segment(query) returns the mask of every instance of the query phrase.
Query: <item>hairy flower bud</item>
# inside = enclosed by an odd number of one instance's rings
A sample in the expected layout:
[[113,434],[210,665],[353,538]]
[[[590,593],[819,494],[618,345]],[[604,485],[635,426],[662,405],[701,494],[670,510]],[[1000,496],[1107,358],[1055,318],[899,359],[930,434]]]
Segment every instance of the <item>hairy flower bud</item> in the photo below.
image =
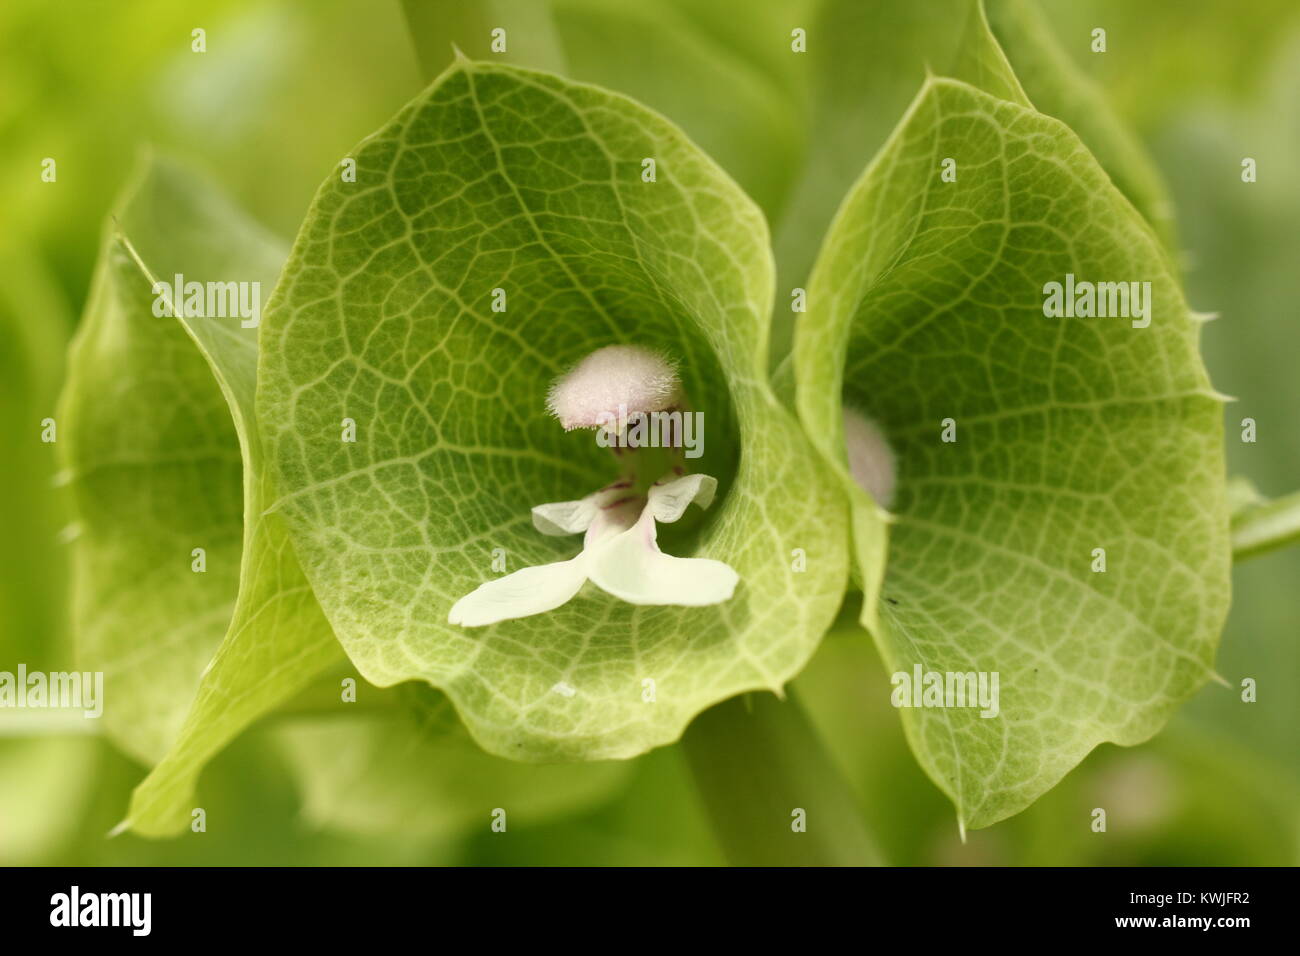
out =
[[611,345],[592,352],[552,385],[547,396],[547,407],[566,430],[604,426],[623,417],[667,410],[679,403],[681,397],[680,382],[674,364],[660,354],[645,347],[630,345]]
[[894,455],[883,433],[874,421],[852,408],[844,407],[843,412],[843,423],[847,457],[850,471],[857,484],[870,494],[874,501],[883,508],[888,508],[892,502],[896,481],[896,467]]

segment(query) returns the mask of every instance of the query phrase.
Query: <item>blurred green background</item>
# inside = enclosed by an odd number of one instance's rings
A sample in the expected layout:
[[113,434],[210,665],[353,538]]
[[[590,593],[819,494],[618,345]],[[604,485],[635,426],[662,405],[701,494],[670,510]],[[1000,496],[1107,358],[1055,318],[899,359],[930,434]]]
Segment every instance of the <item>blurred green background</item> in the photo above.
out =
[[[66,0],[7,0],[0,10],[0,408],[8,462],[0,474],[0,669],[70,670],[64,503],[54,484],[54,447],[39,441],[41,420],[53,414],[67,345],[85,301],[105,217],[142,144],[150,144],[208,171],[268,227],[292,237],[316,187],[356,141],[389,118],[424,82],[400,3],[353,0]],[[1130,750],[1105,745],[1030,811],[960,841],[951,807],[913,762],[888,699],[886,677],[865,635],[851,629],[833,632],[795,689],[861,800],[862,810],[889,862],[903,864],[1295,864],[1300,858],[1299,548],[1239,565],[1218,669],[1232,687],[1210,685],[1152,742]],[[1203,334],[1206,359],[1218,388],[1240,399],[1226,408],[1229,466],[1271,496],[1300,488],[1300,377],[1295,368],[1300,339],[1300,6],[1292,0],[1047,0],[1042,4],[1063,46],[1150,150],[1172,193],[1191,303],[1221,316]],[[107,836],[145,770],[93,735],[33,734],[0,716],[0,864],[713,864],[723,860],[677,747],[643,756],[614,789],[494,835],[488,816],[429,827],[416,806],[349,813],[321,804],[311,769],[287,758],[288,734],[305,732],[301,718],[271,717],[213,762],[201,783],[209,831],[159,842]],[[842,170],[861,170],[922,79],[928,54],[907,0],[854,3],[851,17],[837,0],[780,2],[557,0],[554,44],[571,74],[637,95],[678,121],[761,201],[795,276],[831,209],[807,199],[813,181],[843,193]],[[816,24],[832,22],[838,61],[786,57],[790,26],[808,25],[810,49],[820,42]],[[841,117],[862,118],[847,139],[826,132],[817,113],[830,95]],[[854,60],[855,51],[891,49],[884,80]],[[1091,807],[1114,807],[1105,836],[1090,832]],[[1236,687],[1245,676],[1258,680],[1258,703],[1241,703]],[[1105,55],[1088,51],[1089,33],[1097,25],[1109,31]],[[1258,421],[1258,443],[1239,442],[1241,417]],[[1241,159],[1258,160],[1258,183],[1241,182]],[[207,30],[207,53],[189,50],[194,27]],[[40,180],[45,156],[58,160],[57,183]],[[510,7],[484,0],[472,15]]]

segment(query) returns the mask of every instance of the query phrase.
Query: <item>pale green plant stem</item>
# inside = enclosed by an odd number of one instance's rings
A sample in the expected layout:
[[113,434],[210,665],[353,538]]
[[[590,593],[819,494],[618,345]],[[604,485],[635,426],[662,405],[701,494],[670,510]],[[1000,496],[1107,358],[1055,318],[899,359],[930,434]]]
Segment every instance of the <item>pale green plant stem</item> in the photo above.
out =
[[[722,848],[730,864],[747,866],[848,866],[881,865],[882,861],[866,829],[858,802],[796,701],[757,692],[724,702],[699,715],[683,737],[683,749]],[[802,819],[802,833],[794,826]]]
[[1248,505],[1233,515],[1231,526],[1231,538],[1234,563],[1300,542],[1300,490],[1283,497]]

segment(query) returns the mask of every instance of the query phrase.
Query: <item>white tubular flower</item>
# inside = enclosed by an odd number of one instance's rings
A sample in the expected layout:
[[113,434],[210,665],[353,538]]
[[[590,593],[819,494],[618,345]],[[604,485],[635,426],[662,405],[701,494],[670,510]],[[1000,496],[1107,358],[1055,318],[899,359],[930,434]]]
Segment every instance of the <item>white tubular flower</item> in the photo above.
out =
[[716,480],[708,475],[686,475],[657,483],[649,489],[647,502],[634,526],[612,538],[596,552],[588,577],[603,590],[632,604],[702,606],[723,602],[731,598],[738,580],[736,572],[724,562],[708,559],[685,559],[664,554],[657,546],[657,522],[675,522],[692,501],[702,508],[708,508],[716,490]]
[[657,521],[673,522],[682,516],[690,502],[707,509],[716,490],[716,480],[706,475],[685,475],[655,483],[644,497],[633,493],[632,482],[618,482],[579,501],[544,504],[533,508],[534,525],[546,535],[585,533],[582,553],[566,561],[525,568],[499,579],[488,581],[461,599],[450,610],[448,621],[471,628],[549,611],[573,599],[587,579],[628,604],[702,606],[730,600],[739,579],[735,571],[723,562],[709,559],[680,558],[664,554],[657,546]]
[[883,508],[888,508],[892,502],[896,484],[896,467],[894,455],[878,425],[860,412],[846,406],[843,410],[843,424],[847,458],[850,471],[857,484],[870,494],[874,501]]
[[[632,604],[702,606],[724,602],[733,596],[739,577],[729,565],[713,559],[675,557],[663,553],[657,545],[657,522],[676,522],[693,502],[703,510],[711,504],[718,485],[714,477],[688,473],[656,449],[625,447],[614,449],[625,476],[581,500],[541,504],[532,509],[534,527],[545,535],[584,534],[582,552],[569,560],[526,568],[483,584],[456,602],[448,614],[449,623],[474,628],[550,611],[575,597],[588,580],[617,598]],[[638,346],[604,347],[588,356],[552,386],[547,405],[566,430],[581,428],[617,429],[630,416],[677,408],[684,401],[674,365],[658,354]],[[672,469],[652,484],[647,481],[667,464]]]

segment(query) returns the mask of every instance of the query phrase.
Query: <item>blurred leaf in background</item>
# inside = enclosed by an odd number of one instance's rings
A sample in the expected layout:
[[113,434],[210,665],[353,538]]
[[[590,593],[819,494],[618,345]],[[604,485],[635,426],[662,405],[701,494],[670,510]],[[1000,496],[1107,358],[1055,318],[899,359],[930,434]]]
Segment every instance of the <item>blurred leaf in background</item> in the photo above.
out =
[[[211,0],[183,5],[162,0],[116,3],[75,0],[53,7],[38,0],[12,0],[0,7],[0,142],[0,208],[6,209],[6,241],[21,242],[27,253],[48,263],[56,284],[75,312],[86,297],[98,239],[98,224],[125,180],[140,146],[148,143],[219,173],[224,186],[261,221],[282,234],[293,235],[316,186],[359,137],[385,120],[421,85],[396,3],[357,4],[351,0],[321,0],[307,4],[284,0]],[[42,159],[56,159],[57,182],[41,182]],[[193,29],[206,30],[206,53],[191,52]]]
[[454,48],[472,59],[499,60],[553,72],[621,92],[665,114],[735,178],[773,222],[781,214],[805,149],[805,69],[789,48],[791,29],[806,22],[819,0],[660,0],[650,5],[622,0],[486,0],[477,4],[450,0],[402,0],[425,77],[431,79],[451,63]]
[[[317,827],[358,835],[389,835],[437,845],[499,821],[507,834],[511,826],[535,824],[571,814],[610,797],[627,777],[632,765],[625,762],[548,765],[524,764],[487,755],[463,731],[447,698],[426,686],[398,685],[402,706],[350,715],[345,707],[337,715],[289,720],[275,732],[284,757],[301,790],[304,818]],[[366,694],[394,694],[367,687]]]
[[[65,344],[73,326],[67,301],[45,262],[7,230],[0,240],[0,415],[7,437],[5,466],[0,472],[0,527],[5,528],[5,545],[0,550],[0,661],[23,661],[42,666],[70,663],[64,639],[67,624],[64,596],[66,581],[66,537],[76,532],[66,527],[67,511],[62,495],[56,491],[58,422],[50,433],[47,422],[55,417],[56,400],[65,363]],[[48,432],[56,442],[41,440]]]

